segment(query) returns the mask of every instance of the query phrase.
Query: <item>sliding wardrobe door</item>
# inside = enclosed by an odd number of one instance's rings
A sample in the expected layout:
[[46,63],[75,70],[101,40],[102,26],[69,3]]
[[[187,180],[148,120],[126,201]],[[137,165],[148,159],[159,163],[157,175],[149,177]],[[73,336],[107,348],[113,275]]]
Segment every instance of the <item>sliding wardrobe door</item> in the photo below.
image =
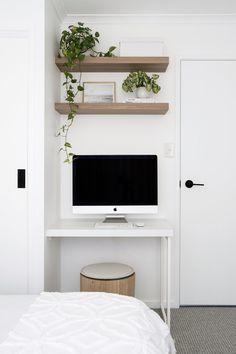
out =
[[235,279],[236,261],[236,161],[236,60],[201,61],[183,61],[181,68],[181,294],[181,305],[236,305],[236,283]]
[[27,150],[28,135],[27,133],[28,119],[28,93],[29,77],[28,73],[29,67],[29,52],[27,35],[23,32],[0,32],[0,46],[1,50],[0,63],[0,71],[1,85],[0,89],[1,113],[1,143],[0,164],[1,168],[0,177],[0,294],[19,294],[27,293],[28,287],[28,241],[27,218]]

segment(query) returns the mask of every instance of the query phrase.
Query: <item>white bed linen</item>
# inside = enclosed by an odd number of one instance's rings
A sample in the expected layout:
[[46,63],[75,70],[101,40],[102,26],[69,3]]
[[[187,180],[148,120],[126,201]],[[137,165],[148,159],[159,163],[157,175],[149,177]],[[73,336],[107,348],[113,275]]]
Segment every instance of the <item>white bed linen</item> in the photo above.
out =
[[23,315],[15,329],[9,335],[5,342],[0,345],[0,354],[10,354],[14,353],[23,354],[117,354],[171,354],[175,352],[172,339],[167,326],[154,311],[150,310],[144,303],[134,298],[115,294],[87,292],[77,293],[42,293],[30,307],[27,313]]

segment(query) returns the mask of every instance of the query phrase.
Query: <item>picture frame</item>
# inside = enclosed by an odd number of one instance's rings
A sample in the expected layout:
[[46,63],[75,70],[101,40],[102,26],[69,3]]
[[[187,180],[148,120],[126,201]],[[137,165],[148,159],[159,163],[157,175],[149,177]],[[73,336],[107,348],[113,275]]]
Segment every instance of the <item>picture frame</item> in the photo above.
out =
[[84,91],[83,92],[83,103],[112,103],[116,102],[116,83],[114,82],[83,82]]

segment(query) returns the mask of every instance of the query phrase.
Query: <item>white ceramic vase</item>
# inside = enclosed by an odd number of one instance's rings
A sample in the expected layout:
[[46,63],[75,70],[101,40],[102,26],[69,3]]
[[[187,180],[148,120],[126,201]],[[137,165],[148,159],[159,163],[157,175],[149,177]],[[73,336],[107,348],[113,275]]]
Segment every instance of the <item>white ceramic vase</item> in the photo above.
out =
[[150,92],[147,91],[145,87],[138,87],[135,92],[136,93],[136,97],[139,98],[148,98],[150,96]]

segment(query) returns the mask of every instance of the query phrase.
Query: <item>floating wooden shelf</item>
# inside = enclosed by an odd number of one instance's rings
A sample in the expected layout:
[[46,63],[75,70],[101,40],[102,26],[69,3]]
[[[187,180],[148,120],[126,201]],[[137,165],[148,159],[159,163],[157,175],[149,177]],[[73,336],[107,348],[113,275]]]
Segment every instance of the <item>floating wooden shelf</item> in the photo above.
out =
[[[101,114],[105,115],[110,114],[110,115],[115,114],[124,114],[129,115],[133,114],[140,115],[144,114],[147,115],[163,115],[168,111],[169,107],[169,103],[80,103],[72,105],[73,109],[79,114],[97,114],[95,115]],[[58,113],[63,114],[67,114],[71,111],[68,103],[55,103],[55,108]]]
[[169,57],[91,57],[87,56],[82,62],[77,61],[73,69],[68,70],[66,66],[67,60],[66,58],[56,58],[55,62],[61,72],[65,71],[78,72],[80,71],[85,72],[130,72],[134,71],[141,70],[148,72],[165,72],[169,63]]

